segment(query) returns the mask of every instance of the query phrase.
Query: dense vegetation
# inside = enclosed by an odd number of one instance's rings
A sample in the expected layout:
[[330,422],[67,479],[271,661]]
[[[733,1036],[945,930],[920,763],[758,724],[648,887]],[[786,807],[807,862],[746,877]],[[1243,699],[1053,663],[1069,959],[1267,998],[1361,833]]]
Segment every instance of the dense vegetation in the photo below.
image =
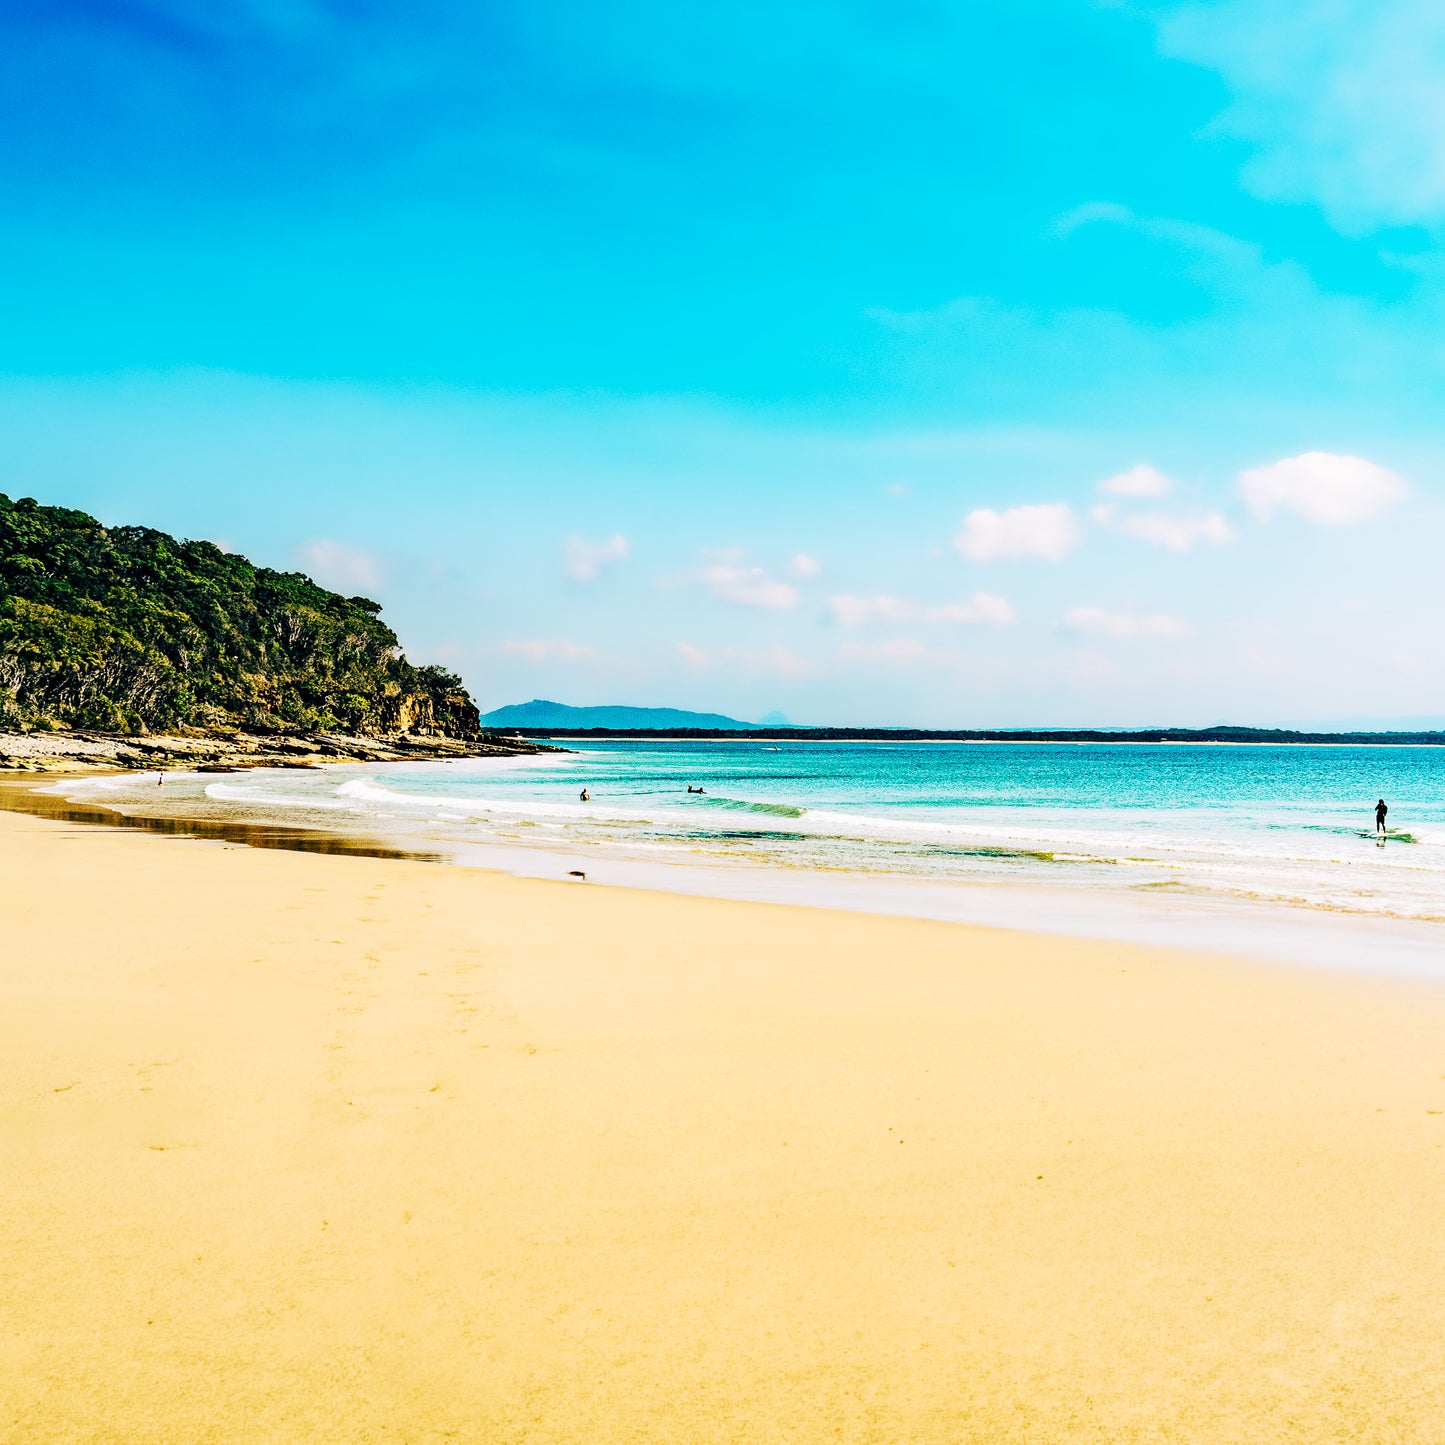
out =
[[260,732],[319,731],[372,735],[401,731],[466,738],[477,735],[477,712],[457,677],[438,667],[413,667],[371,600],[333,594],[303,575],[260,568],[207,542],[185,542],[143,527],[105,527],[85,513],[0,496],[0,728],[80,727],[119,732],[237,728]]

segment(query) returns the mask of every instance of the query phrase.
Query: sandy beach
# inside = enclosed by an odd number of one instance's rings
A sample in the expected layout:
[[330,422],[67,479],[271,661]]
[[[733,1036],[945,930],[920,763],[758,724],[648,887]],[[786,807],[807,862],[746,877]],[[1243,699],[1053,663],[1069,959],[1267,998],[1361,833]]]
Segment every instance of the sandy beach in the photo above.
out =
[[945,924],[539,881],[406,861],[270,851],[0,814],[5,939],[0,958],[0,1438],[7,1441],[810,1442],[1421,1441],[1445,1437],[1445,992],[1425,983]]

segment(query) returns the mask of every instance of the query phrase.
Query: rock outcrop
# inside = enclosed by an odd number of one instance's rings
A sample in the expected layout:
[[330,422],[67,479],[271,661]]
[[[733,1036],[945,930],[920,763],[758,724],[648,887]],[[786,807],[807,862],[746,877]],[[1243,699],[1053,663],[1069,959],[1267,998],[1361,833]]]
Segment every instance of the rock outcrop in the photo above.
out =
[[259,767],[310,767],[348,761],[383,763],[459,757],[502,756],[563,750],[519,740],[470,739],[416,734],[382,737],[359,737],[331,734],[291,734],[273,735],[238,733],[181,736],[109,734],[85,730],[0,733],[0,772],[68,773],[93,771],[190,769],[209,773]]

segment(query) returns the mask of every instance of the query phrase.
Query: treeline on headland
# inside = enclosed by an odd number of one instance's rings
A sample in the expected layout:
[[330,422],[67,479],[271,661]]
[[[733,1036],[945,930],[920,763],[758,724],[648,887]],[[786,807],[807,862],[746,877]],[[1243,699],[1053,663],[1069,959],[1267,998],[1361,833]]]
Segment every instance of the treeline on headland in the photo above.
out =
[[148,731],[238,729],[259,732],[332,732],[363,736],[405,733],[455,738],[478,737],[478,712],[458,677],[441,668],[409,664],[375,601],[328,592],[304,575],[259,567],[206,541],[182,541],[148,527],[106,527],[85,513],[0,495],[0,729],[82,728],[136,734]]
[[1153,728],[1129,730],[1083,729],[1006,729],[938,730],[899,728],[791,727],[741,730],[687,728],[662,730],[592,728],[576,730],[509,728],[506,735],[533,738],[730,739],[752,743],[794,741],[1086,743],[1152,743],[1403,745],[1445,745],[1445,732],[1311,732],[1221,725],[1205,729]]

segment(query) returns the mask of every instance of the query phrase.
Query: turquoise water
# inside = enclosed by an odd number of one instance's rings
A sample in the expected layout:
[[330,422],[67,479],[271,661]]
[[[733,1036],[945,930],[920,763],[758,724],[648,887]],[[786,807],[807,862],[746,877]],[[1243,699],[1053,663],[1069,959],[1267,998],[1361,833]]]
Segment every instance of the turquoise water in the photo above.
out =
[[[610,740],[569,744],[576,752],[533,758],[258,772],[218,778],[195,775],[169,778],[163,803],[141,779],[98,780],[86,785],[126,809],[189,811],[422,838],[473,851],[495,848],[662,862],[908,876],[946,882],[1027,882],[1078,888],[1259,898],[1318,908],[1423,919],[1445,919],[1445,748],[848,743]],[[1373,805],[1383,795],[1393,829],[1383,845],[1373,837]]]

